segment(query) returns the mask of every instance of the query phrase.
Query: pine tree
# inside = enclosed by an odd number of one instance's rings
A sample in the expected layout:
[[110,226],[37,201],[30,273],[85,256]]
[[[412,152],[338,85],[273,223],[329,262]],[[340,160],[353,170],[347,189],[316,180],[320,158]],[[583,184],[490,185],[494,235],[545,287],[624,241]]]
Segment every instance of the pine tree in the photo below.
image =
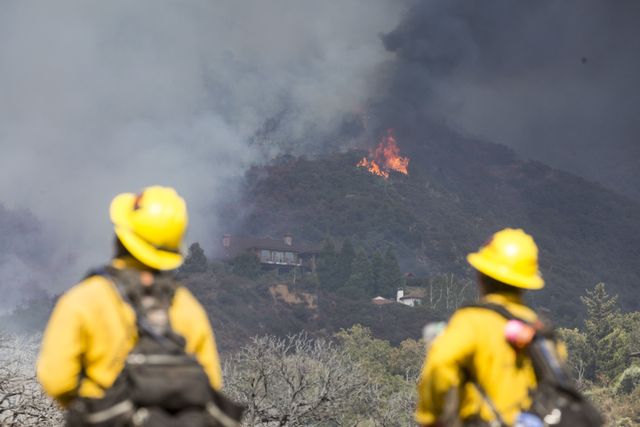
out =
[[336,284],[338,288],[344,286],[351,276],[352,270],[352,264],[356,256],[356,254],[351,241],[348,239],[344,241],[341,249],[336,261]]
[[381,286],[383,257],[377,250],[373,256],[371,260],[371,273],[372,281],[371,286],[372,292],[377,296],[382,296],[383,291]]
[[395,252],[391,246],[389,246],[386,251],[382,259],[378,284],[378,290],[380,294],[388,296],[393,296],[398,288],[402,285],[402,275]]
[[592,290],[586,290],[586,295],[580,298],[586,309],[587,315],[585,322],[586,331],[588,336],[593,343],[596,343],[604,338],[613,331],[615,320],[619,313],[618,306],[618,297],[609,295],[606,291],[605,284],[601,282],[596,285]]
[[351,274],[344,287],[358,289],[362,295],[368,296],[372,298],[376,296],[373,286],[373,276],[370,262],[365,252],[363,251],[358,251],[353,260],[351,268]]
[[180,269],[181,272],[186,273],[196,273],[205,272],[207,269],[207,264],[208,262],[203,250],[197,241],[196,243],[191,244],[188,250],[188,253],[185,259],[183,264]]
[[581,301],[585,306],[587,313],[584,323],[587,343],[591,352],[587,367],[587,376],[592,379],[605,381],[614,377],[623,366],[624,361],[622,356],[626,342],[623,331],[615,327],[619,316],[618,297],[607,294],[605,283],[599,283],[591,290],[586,290],[586,295],[581,297]]
[[336,252],[334,244],[331,240],[327,240],[324,245],[320,253],[318,263],[317,271],[319,280],[322,287],[330,290],[334,290],[340,286],[339,279],[338,254]]
[[252,279],[258,278],[262,272],[261,264],[259,259],[255,252],[250,251],[246,251],[239,254],[234,258],[232,262],[233,266],[233,272],[238,275]]

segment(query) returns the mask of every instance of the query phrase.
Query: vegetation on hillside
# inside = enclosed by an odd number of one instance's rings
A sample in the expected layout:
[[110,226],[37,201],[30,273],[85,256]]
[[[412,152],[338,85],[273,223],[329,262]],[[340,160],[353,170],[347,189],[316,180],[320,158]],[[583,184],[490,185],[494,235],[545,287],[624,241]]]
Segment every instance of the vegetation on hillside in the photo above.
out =
[[[577,325],[584,312],[578,296],[594,283],[605,281],[620,295],[623,306],[627,310],[640,308],[640,296],[633,285],[640,281],[640,224],[634,219],[640,217],[640,205],[591,183],[535,162],[520,161],[509,155],[485,157],[475,145],[468,145],[468,158],[455,151],[432,151],[432,146],[413,150],[408,176],[393,173],[387,181],[354,166],[364,153],[355,151],[316,159],[285,157],[267,166],[254,168],[248,173],[243,204],[251,206],[251,211],[236,227],[240,234],[277,236],[289,231],[297,238],[314,242],[330,239],[338,243],[349,240],[354,247],[383,254],[389,246],[393,247],[402,270],[422,277],[451,273],[464,278],[472,275],[465,259],[466,254],[474,250],[495,231],[507,226],[523,228],[534,236],[540,247],[541,269],[549,285],[530,301],[536,306],[547,308],[559,323]],[[235,206],[229,206],[229,224],[237,211]]]
[[[415,385],[425,354],[424,342],[408,339],[395,346],[386,341],[374,337],[370,329],[358,324],[322,338],[313,338],[303,332],[283,337],[268,335],[255,337],[239,348],[223,355],[225,393],[249,407],[243,426],[288,426],[292,427],[341,425],[390,427],[411,425],[415,402]],[[608,294],[603,284],[599,284],[584,294],[583,301],[588,314],[581,329],[560,329],[559,334],[566,340],[577,385],[605,413],[609,427],[635,426],[640,422],[640,366],[628,358],[629,352],[637,350],[640,313],[620,313],[616,298]],[[13,419],[26,426],[61,426],[61,414],[41,392],[35,382],[33,368],[37,338],[27,339],[3,334],[0,338],[0,359],[5,363],[0,370],[0,424]]]
[[[394,174],[386,181],[353,166],[362,153],[339,153],[322,159],[285,158],[269,166],[253,169],[247,177],[246,197],[254,209],[238,225],[244,234],[275,235],[291,232],[299,239],[324,243],[316,274],[279,275],[263,271],[255,254],[242,253],[230,264],[208,260],[200,244],[193,244],[178,275],[208,310],[225,362],[228,391],[251,407],[250,423],[278,423],[286,418],[293,427],[332,414],[335,422],[374,424],[379,420],[388,420],[385,425],[407,425],[412,410],[415,379],[423,358],[423,346],[417,340],[425,323],[446,318],[460,304],[476,296],[473,277],[463,257],[495,230],[507,226],[521,226],[534,235],[541,248],[541,268],[548,284],[543,292],[529,294],[532,305],[552,315],[569,350],[569,365],[580,387],[608,416],[613,426],[640,423],[640,365],[629,355],[640,352],[640,297],[633,286],[640,278],[640,226],[635,220],[640,212],[639,205],[584,181],[533,162],[520,162],[505,154],[499,161],[456,157],[454,164],[415,150],[408,176]],[[35,346],[24,347],[18,335],[3,335],[5,368],[0,374],[0,387],[18,383],[20,393],[5,397],[16,389],[0,389],[0,421],[14,416],[26,405],[37,409],[34,420],[43,413],[56,422],[58,414],[35,386],[32,369]],[[299,383],[301,396],[319,402],[316,414],[291,401],[265,419],[264,402],[250,402],[256,384],[280,394],[288,386],[287,377],[301,371],[308,372],[311,383]],[[39,293],[0,319],[7,333],[40,332],[56,299]],[[392,297],[399,285],[423,289],[423,304],[415,309],[398,304],[376,306],[370,302],[373,296]],[[343,378],[345,387],[333,390],[329,401],[316,386],[322,378]],[[13,220],[0,223],[15,240],[24,224]],[[283,378],[254,377],[265,370],[282,374]],[[332,364],[348,367],[344,370],[326,371]],[[257,361],[254,354],[269,355]],[[3,246],[0,258],[10,250]]]

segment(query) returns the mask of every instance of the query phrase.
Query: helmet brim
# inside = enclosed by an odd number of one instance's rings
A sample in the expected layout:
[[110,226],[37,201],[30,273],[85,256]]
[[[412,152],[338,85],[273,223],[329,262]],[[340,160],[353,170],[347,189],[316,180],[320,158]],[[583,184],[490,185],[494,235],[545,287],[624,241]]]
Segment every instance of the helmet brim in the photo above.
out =
[[147,242],[132,231],[129,214],[132,212],[136,197],[134,193],[124,193],[115,197],[112,202],[110,208],[110,216],[111,220],[114,225],[114,231],[123,245],[137,260],[150,267],[159,270],[172,270],[177,268],[183,263],[184,258],[181,253],[172,252],[159,249]]
[[468,263],[477,270],[484,274],[508,285],[523,289],[534,290],[542,289],[544,286],[544,279],[538,274],[531,276],[527,275],[527,276],[515,273],[507,268],[496,264],[487,259],[478,253],[472,253],[467,256]]

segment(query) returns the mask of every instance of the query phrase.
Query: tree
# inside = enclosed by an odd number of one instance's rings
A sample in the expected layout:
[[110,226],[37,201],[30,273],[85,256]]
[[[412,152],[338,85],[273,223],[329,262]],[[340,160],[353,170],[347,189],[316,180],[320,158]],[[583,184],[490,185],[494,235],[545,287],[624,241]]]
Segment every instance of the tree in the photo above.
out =
[[617,296],[611,296],[607,293],[605,284],[601,282],[596,285],[592,290],[586,290],[586,295],[579,297],[586,308],[587,314],[585,324],[586,330],[590,344],[595,344],[613,331],[616,318],[619,313]]
[[378,292],[382,295],[390,296],[394,295],[398,287],[402,286],[402,275],[395,252],[391,246],[389,246],[386,251],[382,259],[378,282]]
[[431,277],[428,281],[425,290],[425,297],[423,300],[423,305],[429,308],[432,312],[436,312],[441,315],[448,315],[454,310],[458,308],[466,299],[473,299],[473,293],[475,289],[469,280],[459,280],[452,272]]
[[636,311],[636,312],[625,313],[619,317],[619,323],[620,327],[624,329],[629,335],[629,353],[640,353],[640,312]]
[[568,350],[568,354],[567,365],[579,388],[584,388],[587,384],[587,370],[594,357],[594,351],[588,344],[586,335],[577,329],[559,328],[557,331],[559,337],[565,344]]
[[199,273],[207,271],[207,264],[208,262],[203,250],[197,241],[196,243],[191,244],[188,250],[188,253],[180,270],[183,273],[189,274],[190,273]]
[[261,273],[261,267],[260,260],[254,252],[250,251],[246,251],[239,254],[234,258],[232,262],[233,266],[233,272],[238,275],[252,279],[257,278]]
[[619,394],[629,394],[635,389],[640,386],[640,366],[630,366],[620,375],[616,382],[614,386],[614,390]]
[[319,256],[317,271],[321,286],[326,289],[330,290],[334,290],[343,284],[339,282],[340,278],[340,274],[338,260],[338,256],[333,243],[331,240],[326,240],[324,244]]
[[373,289],[373,277],[370,263],[366,254],[363,250],[358,252],[353,260],[351,270],[351,274],[344,287],[354,294],[361,296],[375,297],[375,289]]
[[625,331],[617,326],[620,314],[618,306],[617,297],[607,294],[605,283],[599,283],[591,290],[586,290],[586,295],[582,296],[581,300],[588,312],[584,322],[587,345],[593,350],[587,366],[587,377],[594,380],[607,381],[613,379],[624,367],[626,357],[625,353],[628,343]]
[[346,239],[343,244],[336,261],[336,283],[338,288],[344,286],[349,279],[351,275],[352,269],[352,264],[356,256],[356,254],[352,244],[350,240]]
[[373,255],[371,260],[372,282],[372,290],[377,296],[382,294],[383,292],[381,284],[382,276],[382,271],[383,257],[377,250]]
[[270,336],[256,338],[239,352],[229,358],[225,364],[225,392],[248,407],[244,421],[245,426],[298,426],[343,425],[351,418],[349,425],[357,425],[360,408],[365,407],[369,388],[366,376],[344,351],[321,339],[311,339],[302,333],[283,339]]
[[399,347],[392,347],[388,341],[377,339],[372,336],[371,330],[360,325],[355,325],[348,329],[339,331],[336,336],[340,345],[349,356],[363,371],[371,388],[371,400],[366,410],[374,421],[374,426],[404,426],[413,424],[412,415],[415,408],[416,394],[415,385],[424,356],[424,345],[414,340],[403,341]]

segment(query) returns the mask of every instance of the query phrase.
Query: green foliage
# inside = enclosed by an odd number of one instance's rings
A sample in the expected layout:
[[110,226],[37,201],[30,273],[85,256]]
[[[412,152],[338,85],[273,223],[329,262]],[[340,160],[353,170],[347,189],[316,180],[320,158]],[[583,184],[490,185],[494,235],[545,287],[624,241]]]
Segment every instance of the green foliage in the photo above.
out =
[[323,288],[329,290],[334,290],[341,286],[340,279],[341,274],[340,269],[339,256],[332,241],[327,239],[324,244],[319,257],[317,271],[320,283]]
[[591,344],[594,344],[608,335],[612,332],[615,324],[616,317],[619,313],[618,302],[618,296],[611,296],[607,293],[605,284],[601,282],[596,285],[593,290],[586,290],[586,295],[579,297],[586,309],[585,327]]
[[374,291],[374,294],[382,296],[382,271],[383,257],[377,250],[373,255],[371,261],[372,290]]
[[619,394],[629,394],[640,385],[640,366],[631,366],[624,370],[616,380],[614,387],[615,392]]
[[345,289],[352,295],[362,298],[375,296],[375,292],[371,265],[365,251],[358,251],[352,263],[350,276],[345,285]]
[[349,279],[351,275],[352,265],[354,259],[356,255],[352,244],[350,240],[346,239],[343,244],[339,253],[338,257],[336,261],[336,284],[340,287],[344,286]]
[[378,293],[384,296],[391,297],[395,294],[396,290],[403,285],[403,279],[399,264],[395,252],[391,246],[388,246],[386,251],[383,257],[377,283],[378,287]]
[[581,387],[589,374],[586,370],[593,362],[595,355],[594,349],[588,344],[586,334],[576,328],[572,329],[566,328],[560,328],[556,331],[561,341],[564,342],[568,350],[568,357],[567,364],[573,377],[578,383]]
[[586,376],[590,379],[605,382],[609,381],[616,377],[626,366],[628,353],[628,334],[620,325],[619,319],[620,315],[617,298],[608,294],[604,283],[599,283],[591,290],[587,290],[585,295],[580,298],[586,309],[587,316],[584,321],[585,327],[586,342],[592,353],[587,361]]
[[388,373],[393,362],[393,354],[391,344],[387,341],[376,339],[373,337],[370,329],[357,324],[348,329],[339,331],[336,335],[341,345],[353,359],[363,366],[368,373],[374,375],[373,380],[384,382],[384,378],[375,378],[376,375],[384,376]]
[[636,311],[636,312],[625,313],[620,315],[618,318],[618,324],[617,326],[625,331],[628,337],[629,353],[640,353],[640,312]]
[[393,411],[394,402],[402,401],[409,402],[412,406],[402,410],[396,415],[402,418],[390,420],[390,424],[383,423],[382,425],[412,425],[412,415],[415,398],[415,382],[419,374],[425,351],[424,346],[421,342],[413,340],[405,340],[397,347],[390,346],[390,342],[374,338],[370,329],[356,324],[348,329],[342,330],[335,335],[338,340],[340,346],[363,371],[367,377],[367,382],[372,385],[378,390],[380,402],[373,410],[381,414],[386,414]]
[[288,230],[301,239],[318,242],[329,236],[335,239],[350,239],[356,247],[362,246],[372,258],[375,251],[383,252],[390,243],[394,247],[402,270],[421,276],[438,272],[452,272],[458,277],[471,277],[464,255],[475,250],[493,232],[511,224],[518,224],[533,235],[539,245],[541,268],[548,285],[530,297],[534,306],[549,308],[557,324],[574,327],[582,324],[584,308],[579,299],[583,283],[594,283],[606,276],[625,310],[640,308],[640,295],[634,285],[640,281],[640,221],[640,206],[607,190],[535,162],[522,162],[503,152],[488,156],[478,144],[470,144],[458,152],[446,142],[436,149],[436,141],[429,141],[412,152],[408,177],[394,174],[386,181],[354,166],[364,153],[350,152],[312,159],[290,157],[276,163],[252,169],[247,176],[247,201],[255,208],[241,225],[247,233],[280,235]]
[[371,329],[355,323],[351,328],[339,330],[335,335],[343,349],[369,373],[371,380],[388,385],[393,383],[400,378],[417,378],[420,371],[425,354],[425,345],[420,341],[409,339],[402,341],[399,346],[393,347],[388,341],[374,338]]
[[[434,313],[421,307],[413,309],[399,304],[380,306],[372,304],[370,294],[363,295],[357,287],[344,287],[329,293],[315,283],[315,275],[305,275],[294,284],[290,281],[286,283],[280,275],[263,274],[253,280],[219,268],[200,273],[195,273],[184,276],[183,281],[203,305],[210,316],[220,348],[224,350],[235,349],[247,343],[251,336],[268,334],[282,337],[304,331],[313,336],[325,336],[357,324],[365,325],[376,338],[387,340],[394,346],[409,338],[418,338],[423,325],[434,318]],[[275,286],[286,286],[293,299],[287,301],[274,293]]]
[[180,268],[180,274],[196,273],[200,273],[206,271],[208,262],[203,250],[197,241],[189,246],[187,257],[186,255],[183,265]]
[[408,339],[401,342],[399,347],[394,347],[394,354],[393,356],[394,362],[391,368],[392,373],[408,378],[417,378],[420,373],[425,357],[425,343],[421,340]]
[[246,251],[238,255],[232,260],[233,270],[234,273],[240,276],[248,278],[253,279],[257,278],[261,273],[261,265],[259,260],[257,256],[254,252],[250,251]]
[[640,387],[636,387],[630,394],[623,394],[617,393],[614,387],[594,387],[586,391],[587,396],[601,411],[605,417],[607,427],[634,427],[638,425],[637,420],[640,419],[640,405],[637,403],[640,402]]
[[628,334],[622,328],[616,327],[613,331],[597,344],[596,348],[596,379],[607,384],[619,375],[629,365],[629,347]]

